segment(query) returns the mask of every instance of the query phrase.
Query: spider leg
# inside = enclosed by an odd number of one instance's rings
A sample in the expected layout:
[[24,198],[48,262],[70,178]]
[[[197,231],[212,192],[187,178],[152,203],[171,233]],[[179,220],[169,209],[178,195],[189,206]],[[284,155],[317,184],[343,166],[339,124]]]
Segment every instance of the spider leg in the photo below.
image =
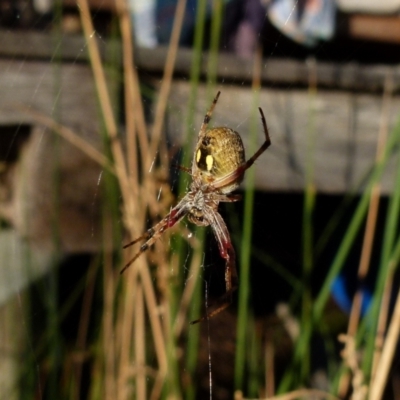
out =
[[239,201],[242,199],[242,195],[240,194],[228,194],[224,195],[220,195],[218,198],[219,201],[222,202],[234,202]]
[[253,165],[256,160],[271,144],[269,133],[264,114],[261,108],[259,108],[260,113],[264,131],[265,135],[265,140],[264,142],[255,154],[248,160],[246,162],[242,167],[243,168],[243,172]]
[[211,119],[212,114],[219,97],[221,92],[219,90],[218,92],[204,118],[202,125],[201,125],[198,137],[198,140],[199,142],[206,132],[208,124]]
[[192,171],[191,168],[190,168],[176,164],[172,164],[173,167],[177,169],[187,173],[191,175],[192,175]]
[[212,185],[217,189],[228,185],[238,180],[244,173],[247,169],[251,167],[260,155],[271,145],[271,141],[269,135],[269,133],[264,114],[261,108],[259,108],[260,113],[264,131],[265,135],[265,141],[252,157],[250,158],[243,164],[229,174],[220,179],[214,181]]
[[143,240],[147,240],[154,235],[154,231],[153,233],[155,227],[148,229],[143,235],[128,243],[123,246],[123,249],[127,248]]
[[120,272],[121,274],[143,254],[149,247],[153,245],[158,238],[168,229],[174,226],[178,222],[185,216],[187,212],[185,204],[183,198],[180,203],[172,209],[170,213],[165,217],[157,224],[151,228],[144,234],[130,243],[126,244],[123,248],[126,248],[142,240],[147,240],[140,248],[137,254],[124,266]]
[[237,289],[238,281],[235,258],[236,258],[235,252],[230,237],[229,232],[225,223],[220,214],[216,212],[213,212],[211,227],[217,240],[218,245],[221,257],[226,260],[225,271],[225,276],[226,290],[225,294],[218,299],[213,310],[206,313],[206,315],[189,323],[192,325],[207,319],[211,318],[225,309],[231,304],[232,298],[232,293]]

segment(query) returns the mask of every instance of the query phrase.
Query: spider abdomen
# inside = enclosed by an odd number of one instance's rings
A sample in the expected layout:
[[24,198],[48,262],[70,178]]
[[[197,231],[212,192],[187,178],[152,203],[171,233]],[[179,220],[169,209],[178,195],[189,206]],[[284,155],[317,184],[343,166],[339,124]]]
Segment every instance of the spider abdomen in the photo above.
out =
[[[234,171],[240,166],[245,163],[245,153],[243,143],[239,134],[234,130],[224,127],[219,127],[207,131],[206,133],[198,143],[196,147],[194,161],[197,168],[200,172],[203,183],[211,183],[215,180],[225,177]],[[225,193],[229,193],[238,187],[244,176],[240,176],[238,179],[230,183],[229,186],[223,188],[221,191]]]

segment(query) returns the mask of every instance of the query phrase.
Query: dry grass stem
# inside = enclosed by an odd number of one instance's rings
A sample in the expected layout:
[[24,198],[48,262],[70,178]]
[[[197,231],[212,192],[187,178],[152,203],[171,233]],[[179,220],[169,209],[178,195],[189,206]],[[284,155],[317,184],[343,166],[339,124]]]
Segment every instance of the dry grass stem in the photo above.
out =
[[[380,199],[380,184],[376,183],[372,188],[370,202],[369,206],[362,250],[358,272],[358,278],[361,282],[368,273],[375,231]],[[380,127],[376,152],[376,163],[379,163],[384,155],[384,150],[387,139],[388,127],[388,118],[390,110],[393,88],[393,83],[392,74],[388,71],[385,82],[382,104]],[[347,334],[353,336],[356,334],[360,318],[363,296],[361,290],[358,290],[354,296],[348,324]],[[345,372],[341,378],[339,383],[340,393],[347,393],[349,385],[351,381]]]
[[368,387],[365,382],[364,374],[360,368],[359,363],[355,340],[353,336],[341,334],[338,339],[340,342],[344,344],[344,348],[341,354],[345,364],[350,368],[352,375],[352,393],[351,400],[366,400],[368,392]]
[[159,372],[156,377],[152,390],[150,397],[150,400],[156,400],[160,398],[161,396],[163,386],[165,377],[164,376],[164,375]]
[[186,0],[178,0],[175,12],[174,21],[172,32],[165,65],[164,68],[164,72],[162,80],[155,113],[155,120],[152,132],[152,139],[150,153],[150,157],[155,157],[159,146],[167,103],[171,86],[177,51],[178,50],[179,42],[186,6]]
[[[94,75],[102,112],[108,133],[111,139],[117,139],[117,127],[109,94],[105,75],[98,47],[96,41],[96,33],[93,25],[87,0],[77,0],[77,4],[80,12],[82,26],[88,49]],[[121,161],[123,161],[122,151],[121,154]]]
[[379,361],[375,376],[372,382],[370,394],[369,400],[380,400],[382,397],[393,360],[393,358],[396,353],[396,347],[399,341],[400,331],[400,289],[398,293],[394,311],[392,317],[388,330],[383,348],[382,355]]
[[[121,347],[121,355],[129,349],[132,343],[132,339],[137,340],[137,338],[132,330],[133,322],[133,317],[137,311],[137,304],[132,299],[129,294],[138,290],[139,286],[143,286],[153,337],[155,350],[158,363],[160,367],[160,373],[164,378],[167,370],[166,351],[164,336],[159,313],[157,312],[158,306],[152,281],[148,267],[144,259],[139,259],[134,265],[130,267],[128,281],[125,291],[124,300],[122,305],[123,309],[120,319],[125,320],[122,330],[122,338],[120,339]],[[120,367],[121,379],[127,384],[128,371],[130,367],[130,358],[125,354],[121,359]],[[144,347],[144,342],[140,341],[140,345]]]
[[[281,395],[271,397],[267,397],[263,399],[256,399],[259,400],[293,400],[302,398],[303,399],[316,399],[314,398],[323,399],[336,400],[340,400],[339,398],[329,393],[316,389],[308,389],[300,389]],[[257,400],[243,397],[243,395],[240,391],[236,391],[234,396],[235,400]]]
[[[379,206],[381,190],[380,184],[378,181],[372,188],[370,203],[368,212],[363,244],[358,273],[358,278],[361,282],[368,273],[376,227],[377,218]],[[388,123],[392,98],[393,86],[393,78],[391,72],[388,72],[386,76],[383,95],[380,128],[378,135],[378,139],[376,153],[376,163],[380,163],[384,156],[384,150],[386,145],[388,133]],[[356,333],[360,317],[363,294],[358,290],[355,295],[349,321],[348,334],[353,335]]]
[[129,274],[126,274],[125,283],[121,289],[121,303],[118,308],[116,338],[118,338],[119,354],[119,374],[118,379],[119,393],[119,400],[129,399],[128,379],[130,378],[131,360],[132,355],[130,350],[133,339],[133,333],[136,298],[138,283],[138,266],[146,261],[141,259],[135,264]]
[[[144,226],[147,206],[155,213],[159,212],[159,206],[155,200],[156,186],[152,177],[148,177],[148,170],[150,166],[147,133],[137,74],[133,65],[131,33],[129,17],[124,1],[118,1],[117,6],[120,16],[122,39],[123,37],[125,87],[126,91],[125,100],[126,106],[129,159],[126,164],[120,141],[117,136],[117,130],[106,85],[104,73],[96,44],[93,38],[93,28],[86,0],[79,0],[77,4],[80,8],[81,16],[101,105],[108,133],[111,139],[111,148],[115,164],[121,168],[117,175],[121,188],[123,203],[123,215],[125,223],[132,237],[140,232]],[[135,286],[137,292],[143,293],[149,316],[155,350],[160,369],[159,374],[164,379],[167,369],[165,341],[159,315],[154,311],[159,308],[148,266],[143,259],[130,272],[133,276],[130,286]],[[120,324],[118,331],[122,336],[118,339],[118,343],[126,343],[127,349],[120,348],[119,353],[130,352],[133,337],[135,346],[135,352],[136,362],[140,361],[145,366],[145,352],[138,353],[140,345],[144,349],[145,343],[144,338],[150,337],[144,333],[144,315],[136,315],[141,311],[136,308],[140,302],[138,297],[135,305],[130,304],[126,301],[121,302],[122,309],[118,313],[118,317],[123,319],[127,318],[128,324]],[[120,386],[119,391],[123,390],[120,399],[129,394],[126,388],[130,357],[126,356],[120,358],[119,382]],[[139,188],[139,179],[137,167],[136,134],[137,130],[143,165],[148,167],[143,169],[144,176],[143,185]],[[146,392],[145,376],[136,376],[136,394],[141,396]],[[127,164],[132,174],[128,176],[126,169]],[[135,323],[127,314],[135,315]],[[136,328],[132,332],[132,323]],[[146,309],[142,303],[142,310]]]
[[139,272],[142,280],[145,297],[151,326],[152,330],[155,349],[158,361],[160,368],[160,372],[163,376],[167,371],[167,361],[166,348],[165,341],[161,324],[160,317],[159,313],[157,312],[158,308],[151,277],[148,268],[140,268]]
[[101,61],[100,54],[96,41],[96,36],[91,17],[87,0],[77,0],[77,4],[80,12],[82,25],[87,44],[93,72],[101,108],[107,132],[110,138],[110,143],[115,165],[118,166],[117,173],[119,181],[121,185],[121,191],[125,201],[125,207],[129,202],[129,184],[125,161],[120,140],[117,134],[117,127],[112,107],[103,66]]
[[393,278],[392,271],[389,271],[389,275],[386,280],[382,298],[381,301],[376,334],[375,339],[375,346],[372,365],[371,380],[373,381],[376,374],[382,351],[384,344],[386,331],[391,298],[393,286]]
[[126,0],[116,0],[116,4],[120,20],[120,25],[122,40],[124,75],[125,103],[125,109],[127,136],[127,143],[128,147],[127,156],[129,171],[132,176],[132,181],[135,186],[139,183],[139,177],[137,169],[138,161],[137,163],[136,130],[137,129],[140,151],[143,159],[142,166],[144,170],[148,170],[149,161],[147,160],[149,153],[148,133],[145,119],[145,115],[141,98],[139,79],[134,63],[131,19],[127,7]]
[[16,107],[26,114],[31,116],[39,125],[43,125],[51,131],[56,133],[60,136],[85,154],[90,158],[112,174],[116,174],[116,169],[104,155],[85,140],[83,139],[71,129],[58,123],[53,119],[45,115],[39,111],[33,109],[25,105],[20,105]]
[[[119,17],[123,50],[123,61],[126,127],[127,147],[127,161],[129,180],[132,192],[132,202],[129,212],[125,206],[126,212],[124,214],[126,226],[130,228],[130,236],[133,237],[140,234],[144,223],[146,204],[149,197],[153,197],[152,192],[146,191],[147,196],[142,196],[139,184],[137,133],[142,153],[148,151],[147,129],[141,100],[139,82],[133,59],[133,47],[130,18],[125,0],[116,0],[116,5]],[[118,333],[120,349],[119,370],[119,387],[121,400],[130,398],[131,394],[128,386],[132,361],[130,348],[134,343],[135,353],[135,367],[144,367],[146,364],[144,347],[146,342],[145,335],[143,293],[139,276],[139,268],[146,269],[145,260],[141,259],[125,276],[125,284],[117,320],[121,321]],[[134,376],[137,398],[146,398],[146,376],[140,371]],[[138,218],[139,210],[142,210],[142,218]],[[129,252],[133,253],[134,249]]]
[[[123,49],[122,48],[123,64],[123,75],[125,102],[125,125],[127,141],[127,150],[128,172],[130,179],[132,192],[134,197],[138,197],[139,193],[138,182],[139,184],[139,175],[137,159],[138,150],[137,152],[136,127],[134,114],[135,106],[135,101],[136,97],[134,93],[133,58],[133,45],[131,31],[130,16],[126,6],[126,2],[122,0],[116,0],[116,5],[118,12],[121,32]],[[147,144],[147,137],[146,142],[145,147]]]
[[179,309],[175,320],[174,329],[174,333],[175,337],[179,337],[182,333],[184,328],[187,321],[187,316],[189,307],[196,285],[199,275],[202,262],[203,251],[201,246],[193,247],[194,252],[192,257],[188,275],[186,280],[185,287],[182,294]]
[[265,385],[266,397],[270,397],[274,396],[275,392],[275,381],[274,358],[274,346],[272,338],[269,337],[269,333],[266,340],[265,349]]
[[[368,273],[372,249],[373,241],[375,234],[376,224],[380,198],[380,184],[376,183],[372,189],[370,204],[368,212],[364,240],[358,274],[359,281],[362,281]],[[388,131],[388,116],[390,111],[393,88],[393,82],[392,75],[389,71],[386,76],[382,106],[380,129],[378,136],[378,141],[376,155],[376,163],[380,163],[384,155],[384,149],[386,144]],[[360,290],[355,295],[349,321],[348,332],[349,335],[355,335],[357,330],[360,317],[362,301],[363,296]],[[377,332],[377,340],[383,336],[378,333],[385,329],[387,318],[387,311],[382,303]],[[372,376],[374,376],[374,372],[380,353],[381,346],[377,346],[374,354],[374,358]],[[345,383],[345,375],[340,385],[344,394],[347,390]],[[364,395],[361,391],[360,398]],[[346,382],[351,382],[347,378]],[[353,379],[353,387],[354,385],[354,377]],[[356,398],[354,394],[352,398]]]
[[138,284],[137,291],[136,299],[135,316],[135,363],[137,368],[139,369],[136,376],[136,399],[146,399],[146,377],[145,368],[146,362],[145,341],[146,343],[145,337],[144,308],[143,293],[142,286]]

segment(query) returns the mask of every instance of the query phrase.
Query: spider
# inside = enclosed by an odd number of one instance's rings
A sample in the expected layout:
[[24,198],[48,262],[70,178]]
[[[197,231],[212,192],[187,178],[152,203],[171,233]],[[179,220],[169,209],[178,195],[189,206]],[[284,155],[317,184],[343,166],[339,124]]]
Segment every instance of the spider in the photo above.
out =
[[220,255],[225,261],[225,276],[226,292],[206,315],[190,324],[196,323],[206,318],[210,318],[227,308],[231,302],[232,294],[237,288],[238,280],[235,262],[235,253],[227,226],[218,211],[219,202],[234,202],[240,200],[241,196],[232,193],[239,186],[243,179],[245,171],[250,168],[259,156],[269,147],[271,143],[265,118],[262,109],[259,108],[265,136],[265,141],[254,155],[246,161],[244,147],[240,135],[234,130],[224,127],[219,127],[207,130],[207,127],[220,94],[219,91],[205,116],[200,129],[192,163],[192,168],[178,167],[192,176],[192,180],[188,192],[170,212],[167,216],[141,236],[127,244],[123,248],[131,246],[140,241],[146,241],[141,246],[138,252],[124,267],[121,272],[125,271],[135,260],[160,238],[167,229],[172,227],[186,216],[189,221],[199,226],[211,226],[218,244]]

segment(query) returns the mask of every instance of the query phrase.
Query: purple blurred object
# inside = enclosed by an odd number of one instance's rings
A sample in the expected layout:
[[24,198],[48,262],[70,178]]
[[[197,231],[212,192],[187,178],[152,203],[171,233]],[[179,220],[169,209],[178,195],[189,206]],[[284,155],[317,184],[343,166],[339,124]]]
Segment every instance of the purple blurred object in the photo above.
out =
[[262,29],[266,15],[266,10],[259,0],[245,0],[243,10],[243,18],[239,24],[233,40],[233,49],[239,57],[247,59],[252,59],[258,42],[260,33]]

